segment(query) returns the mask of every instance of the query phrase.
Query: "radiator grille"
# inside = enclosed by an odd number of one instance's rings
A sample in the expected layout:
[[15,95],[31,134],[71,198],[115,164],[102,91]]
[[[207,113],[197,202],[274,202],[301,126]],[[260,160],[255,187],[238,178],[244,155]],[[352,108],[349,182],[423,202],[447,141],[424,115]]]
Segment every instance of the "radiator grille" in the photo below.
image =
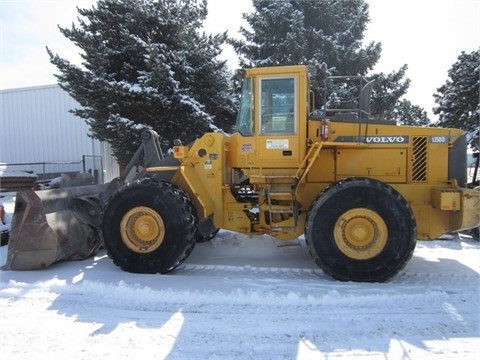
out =
[[413,152],[412,175],[412,182],[427,182],[427,155],[428,137],[413,137]]

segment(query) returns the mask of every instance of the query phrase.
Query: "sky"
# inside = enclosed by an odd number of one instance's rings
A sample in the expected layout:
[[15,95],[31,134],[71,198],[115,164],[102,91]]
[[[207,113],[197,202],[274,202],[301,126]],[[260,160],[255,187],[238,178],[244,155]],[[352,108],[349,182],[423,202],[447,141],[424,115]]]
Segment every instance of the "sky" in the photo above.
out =
[[[431,110],[435,105],[433,93],[448,80],[448,71],[455,62],[462,51],[470,52],[480,48],[480,0],[366,0],[370,7],[370,22],[365,33],[365,42],[373,41],[382,43],[382,55],[373,72],[389,73],[397,70],[404,64],[408,65],[407,77],[412,81],[406,98],[415,104],[424,108],[432,120],[436,119]],[[0,0],[0,89],[6,89],[44,85],[57,83],[54,74],[59,72],[49,61],[45,47],[47,46],[55,53],[75,63],[80,61],[77,48],[59,32],[57,25],[68,27],[76,21],[77,15],[76,7],[84,8],[92,6],[96,1],[90,0]],[[230,36],[238,36],[239,27],[243,24],[242,13],[249,12],[253,9],[250,0],[209,0],[209,14],[204,26],[208,32],[219,33],[228,29]],[[223,55],[232,69],[237,67],[236,57],[232,48],[226,48]]]

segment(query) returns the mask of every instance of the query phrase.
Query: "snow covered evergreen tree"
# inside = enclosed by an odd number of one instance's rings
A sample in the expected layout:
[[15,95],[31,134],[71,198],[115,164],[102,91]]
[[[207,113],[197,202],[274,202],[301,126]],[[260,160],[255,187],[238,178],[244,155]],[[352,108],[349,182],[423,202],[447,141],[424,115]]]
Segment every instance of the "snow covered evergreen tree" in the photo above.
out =
[[[381,43],[372,42],[363,46],[364,32],[369,21],[368,4],[363,0],[315,1],[293,0],[278,1],[264,0],[253,0],[254,12],[242,15],[249,25],[240,29],[243,39],[229,39],[240,58],[242,66],[262,66],[308,64],[313,65],[320,69],[316,87],[317,96],[316,105],[323,106],[323,78],[332,75],[349,75],[366,76],[378,61],[381,54]],[[408,90],[409,80],[404,78],[406,65],[398,71],[388,75],[380,74],[371,77],[377,79],[372,92],[372,102],[371,111],[373,116],[381,118],[388,112],[393,110],[398,100]],[[355,91],[345,91],[349,96]]]
[[250,14],[244,14],[244,18],[250,26],[251,30],[241,27],[240,32],[246,40],[231,40],[240,58],[242,66],[252,66],[293,65],[304,63],[315,65],[326,70],[333,75],[364,75],[379,60],[381,49],[380,43],[371,43],[362,49],[363,33],[369,20],[368,15],[368,6],[363,0],[319,1],[285,0],[287,1],[253,0],[255,11]]
[[428,115],[424,109],[416,105],[414,105],[408,100],[404,99],[399,102],[394,110],[386,114],[385,119],[395,121],[399,125],[422,126],[428,126],[430,122]]
[[71,29],[59,28],[62,34],[82,49],[83,67],[78,66],[55,54],[47,48],[51,62],[59,69],[58,82],[82,107],[73,110],[74,114],[86,120],[91,128],[91,137],[108,142],[120,164],[126,164],[139,144],[141,131],[145,129],[155,129],[161,137],[164,150],[171,146],[173,139],[178,138],[187,143],[214,126],[229,131],[234,121],[235,104],[232,95],[231,76],[224,61],[216,60],[221,51],[221,46],[226,40],[227,34],[207,35],[200,29],[207,15],[207,0],[100,0],[91,9],[78,9],[78,25],[72,24]]
[[[380,119],[390,118],[395,111],[397,106],[400,106],[399,99],[407,93],[410,83],[410,79],[404,77],[407,69],[407,65],[403,65],[400,69],[389,74],[379,73],[372,75],[371,79],[375,80],[372,92],[371,111],[374,116]],[[398,109],[397,115],[401,115],[405,113]],[[403,123],[403,120],[398,119],[399,123]]]
[[444,85],[437,89],[437,93],[433,95],[438,106],[433,109],[434,114],[439,114],[439,119],[438,126],[459,128],[467,132],[469,144],[480,149],[480,107],[479,103],[480,99],[480,49],[469,53],[462,51],[457,60],[448,71],[448,78]]

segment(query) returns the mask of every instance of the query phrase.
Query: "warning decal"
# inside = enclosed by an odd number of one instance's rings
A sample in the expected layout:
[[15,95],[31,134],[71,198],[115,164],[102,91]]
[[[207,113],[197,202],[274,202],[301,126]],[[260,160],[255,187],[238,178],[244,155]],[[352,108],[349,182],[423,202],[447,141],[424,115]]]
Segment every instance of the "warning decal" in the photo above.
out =
[[288,149],[289,147],[289,140],[287,139],[267,139],[266,142],[266,149]]

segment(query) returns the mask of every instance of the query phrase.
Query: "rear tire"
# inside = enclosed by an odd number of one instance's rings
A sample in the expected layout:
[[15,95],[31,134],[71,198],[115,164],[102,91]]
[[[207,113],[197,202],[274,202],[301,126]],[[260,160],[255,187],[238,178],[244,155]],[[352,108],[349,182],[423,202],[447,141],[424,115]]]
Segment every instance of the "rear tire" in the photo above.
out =
[[413,255],[416,242],[416,224],[412,210],[404,198],[393,188],[381,182],[367,178],[350,178],[338,182],[326,188],[313,202],[308,212],[305,231],[305,237],[309,251],[318,266],[329,276],[342,281],[381,282],[390,278],[403,269]]
[[[480,227],[476,227],[469,230],[470,235],[471,235],[474,240],[480,241]],[[476,186],[475,188],[474,186],[474,190],[480,191],[480,186]]]
[[104,211],[102,221],[102,233],[104,244],[114,263],[125,271],[136,273],[168,273],[185,261],[192,251],[195,244],[196,220],[190,201],[184,192],[170,183],[156,181],[149,178],[145,178],[125,185],[114,193]]

